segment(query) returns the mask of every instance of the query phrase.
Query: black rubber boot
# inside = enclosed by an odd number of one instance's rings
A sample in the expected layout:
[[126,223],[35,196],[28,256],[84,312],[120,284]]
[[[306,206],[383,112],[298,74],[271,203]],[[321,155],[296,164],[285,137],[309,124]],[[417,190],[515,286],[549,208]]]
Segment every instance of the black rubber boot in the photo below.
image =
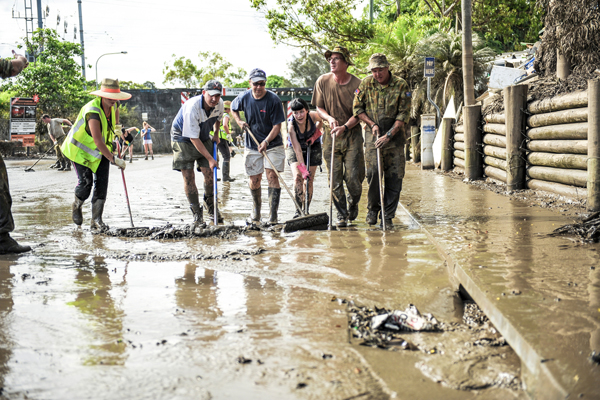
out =
[[[214,221],[214,198],[212,194],[211,193],[210,197],[204,196],[204,205],[207,210],[207,213],[210,219],[210,221]],[[223,218],[220,212],[217,207],[217,219],[218,223],[222,223],[223,222]]]
[[249,220],[250,223],[260,223],[261,217],[261,188],[257,188],[259,189],[251,190],[251,192],[253,204],[252,212],[250,217]]
[[269,187],[268,192],[270,212],[270,216],[269,221],[272,224],[276,224],[278,221],[278,210],[280,199],[281,188],[273,188]]
[[84,203],[84,200],[80,200],[76,195],[75,199],[72,205],[72,217],[73,221],[76,225],[81,226],[83,221],[82,211],[82,207]]
[[63,162],[63,171],[71,171],[71,165],[70,160],[66,159],[64,159]]
[[228,161],[223,161],[222,167],[222,171],[223,181],[226,182],[230,182],[235,181],[235,179],[230,177],[230,162]]
[[199,228],[204,228],[206,225],[203,220],[203,211],[202,207],[198,204],[190,204],[190,208],[192,212],[194,217],[194,221],[193,223],[194,229]]
[[8,233],[2,233],[0,236],[0,254],[14,254],[23,253],[31,250],[30,246],[23,245],[19,245]]
[[[304,204],[302,201],[301,197],[300,197],[298,192],[295,192],[295,199],[298,204],[303,211],[304,209]],[[301,212],[296,208],[296,209],[295,213],[293,217],[294,219],[302,216]]]
[[58,160],[59,164],[58,171],[61,171],[65,170],[64,160]]
[[103,211],[106,199],[97,199],[92,202],[92,213],[91,230],[99,230],[101,231],[110,229],[102,220]]
[[60,160],[57,160],[55,164],[51,165],[50,168],[57,168],[61,167],[61,165]]

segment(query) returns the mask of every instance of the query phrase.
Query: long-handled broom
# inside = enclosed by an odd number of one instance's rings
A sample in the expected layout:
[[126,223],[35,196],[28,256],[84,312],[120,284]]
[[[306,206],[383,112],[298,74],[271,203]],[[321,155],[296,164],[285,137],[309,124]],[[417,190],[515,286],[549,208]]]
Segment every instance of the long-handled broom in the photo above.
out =
[[[217,226],[218,224],[218,197],[217,176],[217,167],[213,168],[213,191],[214,211],[213,209],[214,217],[214,225]],[[217,143],[213,141],[213,157],[216,161],[218,156],[217,155]]]
[[[293,201],[298,211],[303,216],[284,222],[284,232],[292,232],[300,230],[311,230],[326,229],[329,219],[327,213],[321,213],[312,215],[308,215],[303,211],[287,185],[283,179],[264,150],[262,154],[267,160],[280,181],[284,186],[289,195]],[[246,130],[258,147],[260,145],[256,138],[248,127]]]
[[35,170],[33,170],[33,167],[52,150],[56,148],[55,147],[56,145],[52,146],[32,165],[24,170],[26,172],[35,172]]

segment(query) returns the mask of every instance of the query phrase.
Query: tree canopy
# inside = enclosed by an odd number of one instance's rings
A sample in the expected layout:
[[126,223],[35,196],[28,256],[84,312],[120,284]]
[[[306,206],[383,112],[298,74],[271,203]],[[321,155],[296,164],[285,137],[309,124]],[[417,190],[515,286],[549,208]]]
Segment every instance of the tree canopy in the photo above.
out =
[[186,88],[198,88],[203,87],[210,79],[217,79],[225,86],[233,86],[235,82],[245,78],[247,74],[242,68],[234,69],[233,65],[229,62],[218,52],[200,52],[197,57],[202,61],[197,65],[191,60],[185,57],[178,57],[173,53],[171,63],[165,62],[165,66],[163,70],[164,78],[163,84],[183,85]]
[[318,77],[323,74],[329,72],[330,68],[328,63],[325,59],[323,54],[305,49],[300,52],[299,56],[295,56],[293,60],[288,63],[288,67],[291,72],[291,81],[292,83],[302,87],[313,87]]

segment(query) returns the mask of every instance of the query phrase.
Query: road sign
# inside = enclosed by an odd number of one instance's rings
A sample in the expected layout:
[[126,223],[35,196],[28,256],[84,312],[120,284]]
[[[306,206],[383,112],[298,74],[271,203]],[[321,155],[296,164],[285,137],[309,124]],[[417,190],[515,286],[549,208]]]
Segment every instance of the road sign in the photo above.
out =
[[433,57],[425,57],[424,70],[424,77],[429,78],[433,78],[435,75],[435,58]]
[[10,139],[13,141],[21,141],[25,147],[30,147],[35,145],[36,110],[37,104],[33,98],[11,98],[10,115]]

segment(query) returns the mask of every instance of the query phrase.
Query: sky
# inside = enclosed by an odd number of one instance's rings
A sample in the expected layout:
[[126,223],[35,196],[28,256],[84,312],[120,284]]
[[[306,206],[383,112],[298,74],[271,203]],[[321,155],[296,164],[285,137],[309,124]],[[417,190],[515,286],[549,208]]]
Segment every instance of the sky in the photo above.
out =
[[[235,68],[240,67],[248,72],[257,67],[269,74],[289,76],[287,65],[301,49],[283,45],[276,46],[267,31],[266,19],[249,5],[251,0],[82,0],[83,32],[86,64],[93,67],[85,69],[87,80],[93,80],[96,76],[96,62],[98,81],[105,77],[140,83],[151,81],[159,87],[173,87],[163,84],[163,70],[165,63],[171,60],[173,54],[191,59],[195,64],[200,64],[198,53],[202,51],[220,52]],[[34,28],[37,28],[37,0],[2,0],[0,7],[0,57],[8,57],[26,34],[25,19],[13,19],[13,9],[15,16],[25,17],[25,2],[33,4]],[[57,30],[65,40],[80,42],[78,0],[42,0],[43,11],[49,6],[49,15],[45,20],[45,27],[57,29],[57,14],[61,19]],[[123,51],[128,54],[107,55],[97,59],[105,53],[119,53]],[[65,19],[68,25],[67,34],[63,33]],[[77,39],[74,39],[74,26],[77,26]]]

